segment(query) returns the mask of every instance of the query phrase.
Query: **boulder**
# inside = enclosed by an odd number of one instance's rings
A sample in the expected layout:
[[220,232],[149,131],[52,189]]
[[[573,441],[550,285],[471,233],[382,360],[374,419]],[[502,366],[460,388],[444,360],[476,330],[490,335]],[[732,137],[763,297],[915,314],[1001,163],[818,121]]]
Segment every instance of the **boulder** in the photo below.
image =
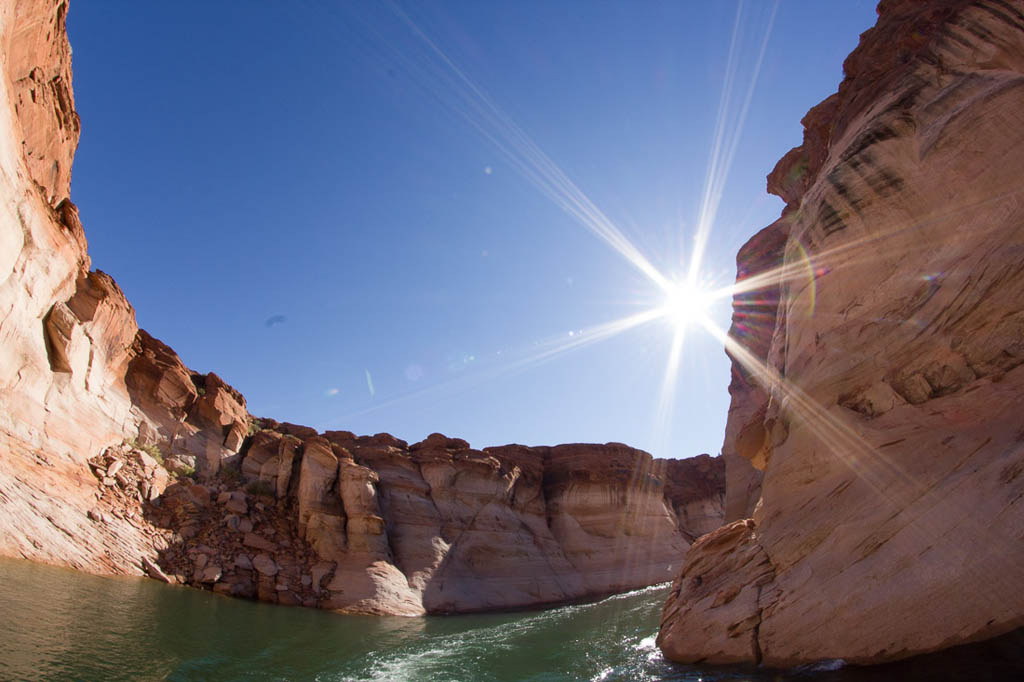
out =
[[278,572],[278,566],[270,556],[263,553],[261,553],[252,558],[252,567],[262,575],[267,576],[275,576]]
[[249,532],[245,534],[243,542],[245,546],[266,551],[268,552],[277,550],[277,544],[254,533]]
[[168,584],[175,582],[163,572],[157,564],[147,557],[143,556],[141,560],[146,573],[152,578]]
[[215,583],[221,579],[222,573],[220,566],[214,565],[208,565],[199,572],[197,582],[205,584],[210,584]]

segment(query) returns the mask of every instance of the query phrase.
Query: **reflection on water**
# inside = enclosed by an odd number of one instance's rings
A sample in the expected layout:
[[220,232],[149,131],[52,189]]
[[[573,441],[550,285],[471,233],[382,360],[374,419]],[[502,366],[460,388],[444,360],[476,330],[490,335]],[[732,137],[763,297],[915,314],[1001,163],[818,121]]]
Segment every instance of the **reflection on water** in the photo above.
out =
[[145,579],[101,578],[26,562],[0,559],[0,679],[10,679],[341,680],[609,680],[772,680],[795,679],[835,682],[899,679],[1019,679],[1024,672],[1020,633],[985,647],[879,668],[779,672],[680,666],[665,662],[653,642],[666,587],[649,588],[591,603],[530,612],[419,618],[350,616],[229,599],[183,587],[172,587]]

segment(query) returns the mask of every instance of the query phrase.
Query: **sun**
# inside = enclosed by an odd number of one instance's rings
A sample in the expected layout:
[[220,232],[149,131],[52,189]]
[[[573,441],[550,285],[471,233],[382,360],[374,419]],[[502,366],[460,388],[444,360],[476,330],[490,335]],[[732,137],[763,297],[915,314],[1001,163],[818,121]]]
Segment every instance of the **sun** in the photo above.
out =
[[683,281],[675,282],[665,289],[665,295],[659,311],[677,330],[681,330],[691,325],[699,322],[705,317],[710,301],[709,293],[698,286],[684,279]]

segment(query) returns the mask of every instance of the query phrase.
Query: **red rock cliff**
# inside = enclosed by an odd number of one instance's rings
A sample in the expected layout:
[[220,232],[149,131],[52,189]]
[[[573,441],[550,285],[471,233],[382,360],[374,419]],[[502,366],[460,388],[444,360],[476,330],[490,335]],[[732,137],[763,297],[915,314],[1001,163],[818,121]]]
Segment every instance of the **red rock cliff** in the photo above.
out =
[[0,545],[5,553],[59,562],[93,570],[126,570],[146,548],[146,543],[126,524],[117,521],[100,531],[83,514],[92,506],[95,490],[85,460],[113,441],[120,442],[133,427],[132,407],[123,380],[136,330],[133,311],[109,276],[90,272],[85,237],[74,206],[68,198],[71,164],[80,129],[71,90],[70,53],[64,30],[67,3],[21,0],[0,3],[0,48],[3,54],[3,72],[0,81],[0,458]]
[[[690,550],[663,614],[659,643],[668,658],[680,661],[757,661],[777,667],[835,657],[858,663],[879,662],[991,637],[1024,625],[1024,594],[1017,585],[1024,559],[1024,436],[1019,415],[1024,398],[1024,209],[1019,193],[1024,162],[1024,2],[1005,0],[923,2],[887,0],[879,4],[879,19],[847,60],[840,90],[806,115],[804,143],[786,155],[768,177],[768,187],[788,203],[781,219],[746,246],[739,261],[756,271],[782,264],[774,280],[760,283],[759,309],[738,295],[731,353],[735,366],[725,454],[728,460],[728,516],[740,519],[698,540]],[[746,318],[771,326],[739,328]]]

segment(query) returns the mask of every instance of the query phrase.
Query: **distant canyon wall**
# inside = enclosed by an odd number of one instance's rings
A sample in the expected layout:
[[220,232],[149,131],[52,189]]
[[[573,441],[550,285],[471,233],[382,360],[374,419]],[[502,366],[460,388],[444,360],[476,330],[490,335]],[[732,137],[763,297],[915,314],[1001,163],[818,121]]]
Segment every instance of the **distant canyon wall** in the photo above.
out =
[[84,231],[69,195],[71,167],[80,129],[72,89],[65,0],[0,0],[0,52],[2,56],[0,123],[0,553],[105,573],[143,573],[242,597],[360,612],[413,614],[527,606],[607,593],[670,580],[691,541],[722,523],[725,470],[721,459],[661,460],[621,444],[471,449],[466,442],[437,435],[411,446],[386,434],[360,437],[253,418],[242,395],[215,374],[192,372],[171,348],[137,327],[134,310],[110,275],[91,270]]
[[738,285],[751,289],[736,296],[733,325],[731,405],[724,450],[727,468],[726,525],[692,545],[663,614],[659,643],[668,658],[686,662],[754,661],[775,667],[837,657],[854,663],[882,662],[995,636],[1024,625],[1024,594],[1019,585],[1024,559],[1024,242],[1024,2],[1014,0],[942,1],[883,0],[877,22],[846,61],[840,90],[806,114],[803,144],[787,154],[768,177],[768,188],[787,202],[781,219],[758,234],[740,253]]
[[250,492],[229,492],[223,483],[171,486],[151,515],[158,527],[174,527],[181,539],[162,550],[158,563],[168,578],[240,596],[355,612],[411,615],[504,609],[555,603],[666,582],[673,577],[692,538],[721,523],[724,472],[720,459],[704,456],[687,460],[655,460],[648,454],[620,444],[535,447],[512,445],[474,450],[465,441],[436,434],[412,446],[387,434],[358,437],[349,432],[325,432],[266,420],[248,447],[240,468]]

